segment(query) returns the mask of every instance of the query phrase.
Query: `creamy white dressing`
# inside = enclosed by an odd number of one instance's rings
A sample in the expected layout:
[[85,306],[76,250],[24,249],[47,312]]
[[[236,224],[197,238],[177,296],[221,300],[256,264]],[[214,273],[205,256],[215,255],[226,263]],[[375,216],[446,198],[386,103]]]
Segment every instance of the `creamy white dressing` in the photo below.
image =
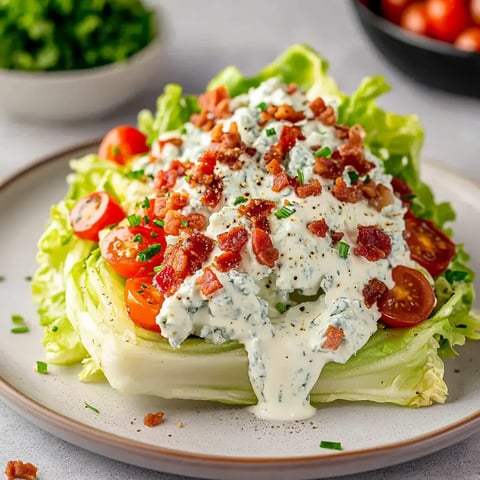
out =
[[[295,212],[291,217],[279,219],[270,214],[271,238],[280,255],[273,268],[260,264],[253,253],[250,240],[242,252],[242,260],[239,268],[223,273],[211,267],[224,287],[206,299],[200,292],[195,280],[202,274],[201,270],[185,280],[176,293],[165,300],[157,319],[163,335],[173,347],[179,347],[188,336],[194,334],[218,344],[235,338],[244,345],[249,358],[249,377],[259,403],[251,409],[258,417],[277,420],[309,418],[316,411],[310,404],[309,395],[325,364],[332,361],[344,363],[359,350],[376,330],[379,314],[376,305],[366,309],[362,289],[370,279],[377,278],[392,288],[391,270],[396,264],[413,265],[402,233],[404,229],[403,208],[398,199],[379,213],[364,200],[354,203],[339,202],[330,192],[333,182],[313,174],[314,157],[311,146],[328,146],[333,150],[342,144],[331,127],[327,127],[312,118],[306,96],[299,91],[289,96],[280,82],[273,79],[231,101],[235,110],[231,118],[222,121],[227,132],[232,122],[237,123],[243,142],[258,149],[254,157],[243,156],[244,166],[239,170],[231,170],[227,165],[217,164],[216,173],[222,177],[224,186],[222,199],[213,213],[201,205],[202,187],[193,188],[182,178],[176,186],[190,194],[190,204],[183,212],[198,211],[210,217],[205,235],[214,239],[234,225],[248,225],[248,219],[240,216],[234,202],[237,197],[273,200],[279,209],[287,199]],[[304,112],[308,118],[298,123],[306,137],[305,141],[298,141],[288,154],[284,164],[289,175],[297,176],[300,169],[307,184],[312,178],[319,178],[323,188],[321,195],[299,198],[289,186],[277,194],[271,190],[273,177],[265,170],[263,156],[278,140],[283,122],[269,122],[266,127],[258,127],[261,103],[279,105],[287,103]],[[392,252],[386,259],[372,262],[352,253],[355,246],[358,225],[377,225],[392,238]],[[175,158],[195,161],[210,143],[210,134],[188,124],[182,147],[170,146],[157,153],[158,161],[151,170],[162,168]],[[350,246],[350,254],[345,258],[340,257],[337,245],[328,238],[318,238],[307,229],[307,224],[322,218],[326,220],[331,230],[345,233],[343,241]],[[344,336],[337,350],[322,347],[329,325],[343,329]],[[369,174],[372,179],[390,188],[390,176],[383,172],[380,161],[367,151],[367,158],[376,165]],[[282,315],[274,309],[277,303],[288,304],[290,309]],[[302,295],[316,296],[317,300],[298,302]],[[266,128],[275,128],[275,135],[267,135]],[[211,259],[222,252],[215,246]]]

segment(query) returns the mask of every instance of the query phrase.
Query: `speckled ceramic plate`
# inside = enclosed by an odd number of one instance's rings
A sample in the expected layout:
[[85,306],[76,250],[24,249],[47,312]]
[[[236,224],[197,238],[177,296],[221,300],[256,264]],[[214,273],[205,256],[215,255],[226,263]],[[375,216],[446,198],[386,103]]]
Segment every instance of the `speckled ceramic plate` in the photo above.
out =
[[[78,367],[62,368],[49,366],[49,375],[40,375],[34,369],[36,361],[43,358],[40,340],[42,334],[31,299],[28,278],[35,270],[36,243],[48,216],[49,206],[62,198],[66,191],[65,177],[68,172],[68,158],[78,157],[96,147],[92,144],[45,159],[7,181],[0,188],[0,285],[0,395],[11,407],[42,428],[76,445],[116,459],[160,471],[209,478],[289,479],[318,478],[375,469],[420,457],[457,442],[480,429],[480,345],[471,343],[461,348],[461,356],[446,363],[446,378],[451,392],[446,404],[413,410],[389,405],[339,403],[321,406],[312,420],[286,423],[259,421],[245,409],[199,402],[167,401],[151,397],[136,397],[120,394],[104,384],[82,384],[77,379]],[[480,187],[452,173],[431,165],[424,165],[424,179],[433,185],[440,199],[450,199],[459,214],[456,226],[456,241],[464,242],[473,256],[473,267],[480,273],[480,246],[477,233],[480,210]],[[30,333],[12,335],[10,314],[23,314],[30,326]],[[145,413],[159,410],[166,412],[165,422],[153,429],[142,425]],[[337,452],[319,448],[320,440],[341,441],[344,450]],[[85,402],[95,407],[99,413],[85,407]]]

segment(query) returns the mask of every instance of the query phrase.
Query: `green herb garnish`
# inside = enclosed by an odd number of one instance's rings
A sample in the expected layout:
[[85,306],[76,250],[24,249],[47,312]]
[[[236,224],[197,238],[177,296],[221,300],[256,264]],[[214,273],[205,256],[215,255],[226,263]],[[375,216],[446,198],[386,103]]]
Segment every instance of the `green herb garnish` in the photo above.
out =
[[303,185],[304,183],[304,176],[303,171],[299,170],[297,170],[297,177],[300,184]]
[[258,104],[257,107],[261,112],[264,112],[266,110],[267,106],[268,105],[264,102],[262,102]]
[[143,201],[142,206],[143,208],[148,209],[150,206],[150,201],[148,197],[145,197]]
[[234,205],[237,205],[245,202],[248,200],[243,196],[238,196],[234,201]]
[[143,236],[139,233],[137,234],[133,237],[133,241],[139,243],[141,243],[143,240]]
[[101,413],[100,412],[97,408],[86,402],[84,402],[84,404],[85,408],[89,409],[96,413],[97,414]]
[[162,245],[160,244],[152,244],[145,249],[139,252],[137,255],[138,260],[144,262],[148,261],[155,255],[161,251]]
[[144,170],[142,169],[138,170],[133,170],[125,173],[126,178],[135,180],[139,180],[143,178],[145,174]]
[[350,245],[345,242],[341,241],[340,241],[338,245],[339,247],[338,253],[341,258],[347,258],[349,252],[350,246]]
[[267,137],[268,137],[272,136],[276,134],[276,132],[275,128],[267,128],[265,132],[266,132]]
[[155,219],[152,222],[154,225],[160,228],[163,228],[164,226],[164,220],[162,219],[157,219],[159,218]]
[[54,332],[58,331],[58,327],[57,325],[53,325],[51,328],[51,331]]
[[162,271],[164,269],[165,265],[159,265],[154,267],[154,273],[158,273]]
[[36,365],[37,372],[44,375],[48,373],[48,365],[46,362],[40,361],[38,361],[37,360]]
[[24,326],[15,327],[11,329],[11,333],[18,334],[26,333],[30,331],[30,328],[26,325],[22,325]]
[[284,314],[288,309],[288,305],[287,305],[284,303],[283,303],[280,302],[275,305],[276,310],[281,314]]
[[324,147],[316,151],[314,154],[315,157],[319,157],[330,158],[332,153],[330,148],[327,146]]
[[139,226],[141,223],[141,217],[135,214],[132,214],[127,217],[127,220],[130,226]]
[[450,284],[454,284],[452,283],[457,282],[463,281],[467,277],[468,273],[464,271],[447,269],[445,272],[445,277]]
[[11,321],[15,324],[24,324],[25,322],[25,321],[24,317],[18,314],[12,314],[11,317]]
[[350,180],[350,184],[354,184],[359,178],[359,174],[357,172],[353,171],[348,171],[348,175]]
[[189,223],[187,220],[182,220],[180,224],[181,227],[188,227]]
[[279,219],[282,219],[287,218],[294,214],[296,210],[294,208],[290,208],[286,206],[283,206],[273,214]]
[[320,443],[320,448],[323,448],[335,450],[343,450],[341,443],[342,442],[323,441],[323,439]]

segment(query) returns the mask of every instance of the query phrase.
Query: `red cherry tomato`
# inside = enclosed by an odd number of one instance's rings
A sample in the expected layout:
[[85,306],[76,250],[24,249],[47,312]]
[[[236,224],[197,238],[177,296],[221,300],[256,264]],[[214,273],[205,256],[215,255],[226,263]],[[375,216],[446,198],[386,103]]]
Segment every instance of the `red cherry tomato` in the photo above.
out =
[[127,278],[125,286],[125,305],[130,318],[136,325],[149,330],[160,332],[160,329],[156,322],[156,318],[164,301],[164,296],[153,286],[151,277],[139,277],[137,278]]
[[100,144],[98,155],[101,159],[112,161],[121,165],[126,164],[133,156],[148,152],[150,147],[147,144],[147,139],[145,135],[134,127],[122,125],[114,128],[107,133]]
[[140,225],[138,226],[123,226],[115,228],[105,236],[100,244],[100,249],[102,257],[106,260],[112,269],[122,276],[126,278],[149,275],[153,273],[154,267],[160,265],[162,261],[166,247],[166,243],[164,235],[161,229],[153,229]]
[[388,20],[397,24],[400,24],[403,13],[407,7],[411,4],[413,0],[382,0],[380,5],[382,14]]
[[433,37],[446,42],[453,42],[457,37],[469,24],[469,13],[466,4],[464,0],[426,0],[426,10],[428,21],[428,31]]
[[474,23],[480,25],[480,0],[470,0],[470,15]]
[[425,4],[417,2],[410,5],[406,8],[401,17],[400,25],[405,29],[413,33],[420,35],[428,35],[428,21],[427,17]]
[[455,42],[455,47],[468,51],[472,51],[480,53],[480,27],[472,27],[463,31],[458,37]]
[[439,275],[447,268],[455,253],[456,249],[455,245],[450,238],[437,228],[430,220],[420,219],[409,213],[405,219],[405,226],[406,230],[404,236],[410,250],[411,258],[422,266],[433,276]]
[[435,296],[432,287],[426,278],[420,271],[404,266],[395,266],[392,272],[392,278],[395,283],[394,287],[390,290],[377,302],[378,308],[381,314],[381,321],[386,325],[393,327],[407,327],[415,325],[427,319],[433,310],[435,303]]
[[107,192],[99,191],[86,196],[79,200],[70,212],[70,222],[75,234],[80,238],[93,241],[98,242],[98,235],[101,230],[106,227],[117,223],[125,218],[125,214],[120,205]]

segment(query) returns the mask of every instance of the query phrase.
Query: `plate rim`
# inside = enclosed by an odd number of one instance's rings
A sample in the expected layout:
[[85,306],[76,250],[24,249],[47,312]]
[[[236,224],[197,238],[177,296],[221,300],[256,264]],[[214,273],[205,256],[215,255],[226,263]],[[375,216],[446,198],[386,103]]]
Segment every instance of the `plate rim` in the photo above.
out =
[[[458,442],[480,431],[480,410],[445,426],[405,440],[385,444],[377,447],[312,455],[277,458],[270,456],[261,456],[257,457],[205,454],[161,446],[132,439],[91,426],[57,412],[53,409],[33,399],[0,376],[0,398],[19,414],[44,430],[68,442],[96,453],[100,453],[88,445],[93,438],[109,450],[108,457],[125,462],[125,452],[139,452],[144,461],[139,462],[129,459],[128,462],[142,467],[160,469],[172,473],[181,474],[189,470],[165,469],[172,460],[181,461],[183,466],[197,468],[191,471],[196,475],[203,474],[198,468],[223,468],[230,466],[239,469],[245,473],[245,469],[258,468],[260,475],[265,474],[265,469],[273,466],[280,467],[289,465],[293,468],[303,467],[307,468],[316,467],[320,469],[315,472],[316,479],[323,473],[331,475],[338,463],[347,468],[338,473],[344,474],[355,473],[373,469],[367,463],[384,458],[383,462],[374,461],[373,470],[415,459],[429,454]],[[44,156],[15,171],[0,182],[0,194],[25,176],[33,174],[38,170],[55,162],[59,162],[83,152],[94,151],[98,146],[100,139],[94,139]],[[455,173],[444,167],[423,161],[419,167],[446,174],[472,189],[480,191],[480,186],[471,180]],[[398,456],[395,460],[385,458],[392,452]],[[70,434],[73,430],[76,434],[74,442]],[[358,468],[358,463],[362,463],[362,467]],[[210,476],[214,470],[208,470]]]

